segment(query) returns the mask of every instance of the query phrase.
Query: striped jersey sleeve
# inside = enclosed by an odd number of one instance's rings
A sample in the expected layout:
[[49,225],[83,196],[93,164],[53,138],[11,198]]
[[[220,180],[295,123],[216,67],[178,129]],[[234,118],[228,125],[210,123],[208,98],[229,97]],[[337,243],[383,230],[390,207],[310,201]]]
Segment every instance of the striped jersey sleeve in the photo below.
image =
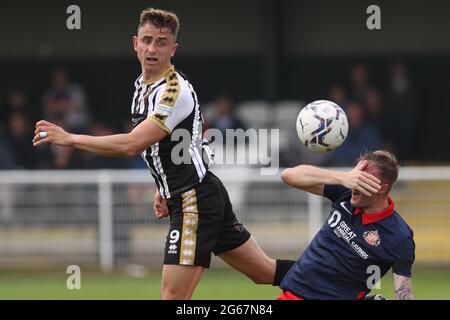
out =
[[192,112],[194,107],[194,103],[191,91],[178,77],[177,73],[174,71],[166,75],[166,82],[158,92],[156,96],[156,102],[153,111],[150,113],[148,118],[166,132],[170,134],[174,128]]

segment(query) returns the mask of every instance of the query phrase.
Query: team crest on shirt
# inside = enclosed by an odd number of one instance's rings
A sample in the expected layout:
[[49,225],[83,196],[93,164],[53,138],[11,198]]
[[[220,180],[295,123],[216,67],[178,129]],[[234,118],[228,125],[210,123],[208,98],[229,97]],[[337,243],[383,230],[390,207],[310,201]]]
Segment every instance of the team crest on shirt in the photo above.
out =
[[367,243],[371,245],[372,246],[378,246],[380,243],[380,239],[379,234],[377,230],[373,230],[375,231],[367,231],[363,233],[363,237]]

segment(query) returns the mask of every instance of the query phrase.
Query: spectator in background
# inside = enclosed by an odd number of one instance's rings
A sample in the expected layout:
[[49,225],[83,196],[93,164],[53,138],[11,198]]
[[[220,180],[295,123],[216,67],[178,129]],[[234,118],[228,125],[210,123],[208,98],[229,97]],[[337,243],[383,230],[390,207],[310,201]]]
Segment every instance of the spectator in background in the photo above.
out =
[[293,167],[299,163],[318,166],[328,166],[332,160],[335,152],[326,152],[320,153],[311,151],[304,145],[300,141],[296,130],[292,129],[286,136],[287,142],[285,147],[280,150],[280,167]]
[[391,142],[395,150],[398,155],[399,159],[407,158],[412,156],[413,141],[414,141],[417,106],[417,102],[406,65],[401,62],[396,62],[391,65],[388,95],[387,102],[387,112],[390,114],[385,114],[384,119],[387,123],[390,129],[387,133],[391,138]]
[[36,112],[37,108],[33,108],[28,102],[28,98],[26,92],[22,88],[16,87],[7,91],[5,105],[1,108],[0,113],[0,124],[7,128],[9,124],[9,118],[12,113],[21,113],[27,116],[32,122],[36,121]]
[[[130,168],[130,162],[128,158],[114,157],[106,157],[85,152],[82,153],[82,154],[86,167],[90,169],[123,169]],[[95,121],[90,125],[89,130],[89,135],[96,136],[100,136],[113,135],[115,132],[109,127],[104,123],[100,121]]]
[[15,169],[16,165],[16,161],[12,152],[9,140],[6,137],[6,135],[3,130],[1,124],[0,126],[0,170],[6,170]]
[[381,95],[378,90],[372,88],[368,90],[366,95],[364,107],[365,107],[366,122],[376,127],[381,130],[383,130],[383,125],[384,119],[382,118],[383,108],[383,100]]
[[[45,152],[45,156],[42,160],[40,166],[43,169],[55,169],[59,170],[74,169],[85,169],[86,165],[85,160],[81,151],[66,147],[59,146],[55,145],[50,145],[45,147],[45,149],[40,151]],[[60,121],[59,124],[63,124]]]
[[344,111],[347,109],[348,100],[347,98],[347,94],[346,90],[344,86],[340,84],[335,84],[330,87],[328,94],[328,100],[332,101],[339,105]]
[[51,148],[52,158],[52,168],[59,170],[76,169],[84,169],[83,161],[79,153],[67,147],[56,146]]
[[362,64],[357,64],[352,67],[350,74],[351,82],[351,100],[364,101],[366,97],[368,91],[371,87],[369,80],[369,74],[366,66]]
[[352,102],[348,105],[347,114],[349,125],[349,132],[344,144],[334,152],[332,166],[351,166],[353,163],[355,158],[357,158],[364,152],[382,149],[382,143],[380,134],[377,128],[371,124],[366,124],[364,117],[364,110],[359,102]]
[[87,99],[84,91],[82,87],[76,84],[72,83],[66,70],[60,68],[55,70],[52,75],[52,85],[46,91],[43,97],[43,109],[45,117],[51,121],[55,121],[60,123],[64,126],[75,132],[82,132],[87,129],[89,118],[87,106]]
[[33,147],[30,141],[32,141],[34,134],[33,126],[28,118],[27,114],[15,110],[9,117],[9,139],[12,151],[16,160],[16,169],[34,169],[38,167],[40,160],[40,151]]
[[233,105],[233,101],[229,96],[225,95],[221,95],[216,98],[213,103],[215,110],[215,115],[214,120],[210,126],[219,130],[225,135],[227,129],[241,129],[246,130],[245,124],[234,114]]

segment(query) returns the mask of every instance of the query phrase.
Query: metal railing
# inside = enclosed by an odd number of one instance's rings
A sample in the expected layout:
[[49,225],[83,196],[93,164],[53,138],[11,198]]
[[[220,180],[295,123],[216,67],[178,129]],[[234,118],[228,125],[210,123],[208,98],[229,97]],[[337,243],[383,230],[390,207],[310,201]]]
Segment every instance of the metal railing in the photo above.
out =
[[[114,267],[129,264],[142,264],[153,266],[161,264],[168,221],[155,220],[152,212],[153,196],[155,189],[153,180],[147,170],[99,170],[95,171],[0,171],[0,268],[51,268],[56,265],[71,263],[99,267],[105,271],[111,271]],[[329,209],[329,202],[320,198],[282,185],[279,174],[274,176],[261,175],[258,169],[239,167],[213,170],[223,181],[227,188],[236,214],[270,255],[279,257],[296,258],[321,226]],[[450,264],[450,167],[407,167],[401,169],[398,183],[392,192],[398,210],[415,231],[417,250],[416,254],[418,263]]]

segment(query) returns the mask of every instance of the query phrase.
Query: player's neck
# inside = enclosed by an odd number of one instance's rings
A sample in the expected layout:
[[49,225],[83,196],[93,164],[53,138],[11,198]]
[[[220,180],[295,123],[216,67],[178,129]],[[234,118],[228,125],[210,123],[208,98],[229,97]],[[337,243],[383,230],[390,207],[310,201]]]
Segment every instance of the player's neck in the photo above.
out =
[[172,65],[170,63],[159,69],[154,71],[148,70],[143,70],[143,80],[145,83],[149,83],[154,82],[164,77],[167,72],[171,69]]
[[366,214],[377,213],[382,211],[388,207],[389,206],[389,202],[387,197],[382,197],[384,198],[381,198],[368,207],[362,208],[364,213]]

